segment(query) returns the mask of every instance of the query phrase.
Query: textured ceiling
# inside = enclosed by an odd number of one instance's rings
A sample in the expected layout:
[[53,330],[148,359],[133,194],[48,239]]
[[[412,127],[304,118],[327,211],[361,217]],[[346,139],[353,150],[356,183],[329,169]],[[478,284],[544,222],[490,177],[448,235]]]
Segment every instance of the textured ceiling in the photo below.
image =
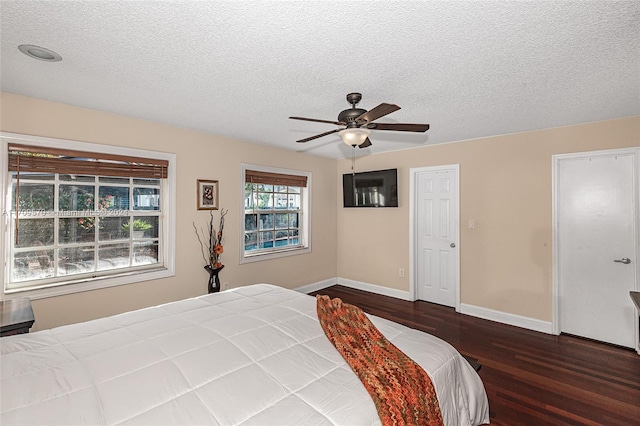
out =
[[[294,141],[333,129],[335,125],[288,120],[293,115],[336,121],[339,112],[349,107],[344,96],[350,92],[361,92],[364,96],[358,107],[370,109],[382,102],[396,103],[403,108],[378,121],[431,124],[427,134],[371,131],[372,147],[358,150],[359,155],[622,117],[640,115],[640,1],[471,1],[361,1],[172,1],[0,1],[1,66],[0,82],[2,91],[116,113],[332,158],[350,157],[351,151],[335,134],[300,145]],[[18,51],[19,44],[33,44],[51,49],[63,56],[62,62],[50,63],[31,59]]]

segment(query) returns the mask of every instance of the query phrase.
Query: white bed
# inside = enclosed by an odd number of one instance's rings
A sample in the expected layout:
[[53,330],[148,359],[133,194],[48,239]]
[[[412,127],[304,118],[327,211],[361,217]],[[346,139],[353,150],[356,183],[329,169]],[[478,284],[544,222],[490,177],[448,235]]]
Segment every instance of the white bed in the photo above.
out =
[[[316,424],[355,425],[380,425],[375,406],[365,388],[324,334],[316,317],[316,298],[268,284],[259,284],[131,312],[83,323],[1,339],[0,424],[119,425],[123,424],[176,425],[307,425]],[[435,337],[380,318],[369,316],[386,337],[425,369],[433,381],[446,425],[475,425],[489,422],[487,397],[479,376],[460,354],[447,343]]]

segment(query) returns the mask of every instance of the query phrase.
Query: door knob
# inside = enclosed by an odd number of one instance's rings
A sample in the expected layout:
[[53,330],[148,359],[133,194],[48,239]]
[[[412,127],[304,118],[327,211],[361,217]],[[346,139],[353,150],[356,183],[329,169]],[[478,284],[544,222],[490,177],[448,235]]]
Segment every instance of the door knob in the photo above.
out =
[[631,262],[631,260],[630,259],[625,257],[625,258],[620,259],[618,260],[614,260],[614,262],[616,262],[626,264],[630,264]]
[[451,243],[450,246],[451,248],[455,248],[456,247],[455,243]]

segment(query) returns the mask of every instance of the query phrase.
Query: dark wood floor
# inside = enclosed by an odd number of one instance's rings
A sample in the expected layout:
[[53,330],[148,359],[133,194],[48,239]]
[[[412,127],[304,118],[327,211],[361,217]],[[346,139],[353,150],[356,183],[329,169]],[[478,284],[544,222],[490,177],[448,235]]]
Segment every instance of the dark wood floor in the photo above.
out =
[[450,343],[462,354],[477,359],[482,366],[479,374],[483,381],[489,399],[491,424],[499,425],[640,425],[640,356],[633,351],[567,335],[553,336],[456,313],[454,309],[421,301],[409,302],[339,286],[333,286],[318,292],[358,306],[367,312],[435,335]]

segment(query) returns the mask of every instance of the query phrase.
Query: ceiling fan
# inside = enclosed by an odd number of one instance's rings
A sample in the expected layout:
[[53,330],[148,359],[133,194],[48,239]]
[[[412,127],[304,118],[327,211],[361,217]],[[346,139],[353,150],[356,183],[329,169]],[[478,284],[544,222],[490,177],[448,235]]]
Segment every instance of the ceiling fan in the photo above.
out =
[[334,121],[299,117],[288,117],[291,119],[332,124],[346,127],[342,129],[336,129],[296,141],[299,143],[305,143],[315,139],[338,132],[344,143],[355,148],[355,147],[364,148],[372,145],[369,138],[370,130],[384,130],[414,132],[425,132],[430,128],[429,124],[384,123],[375,123],[374,121],[391,113],[400,109],[400,107],[394,104],[382,103],[368,111],[361,108],[355,108],[363,96],[359,93],[349,93],[346,97],[347,102],[351,104],[351,108],[342,111],[338,116],[338,121]]

